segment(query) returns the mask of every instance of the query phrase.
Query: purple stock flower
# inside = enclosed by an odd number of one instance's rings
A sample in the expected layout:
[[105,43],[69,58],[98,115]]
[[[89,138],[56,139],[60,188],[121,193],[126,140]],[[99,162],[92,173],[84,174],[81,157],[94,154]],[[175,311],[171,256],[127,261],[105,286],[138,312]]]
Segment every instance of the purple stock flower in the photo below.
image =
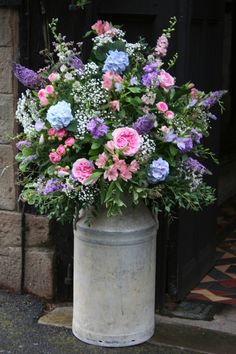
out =
[[154,86],[157,87],[159,86],[158,76],[159,72],[159,62],[157,61],[154,62],[146,65],[143,69],[145,73],[142,77],[141,80],[143,86],[150,87]]
[[[63,189],[64,186],[60,179],[56,178],[51,178],[53,179],[48,180],[41,190],[41,193],[45,195],[49,194],[50,193],[57,192]],[[40,192],[40,189],[39,190]]]
[[206,98],[204,98],[200,101],[199,106],[203,106],[208,109],[209,109],[217,103],[227,92],[226,90],[218,90],[220,91],[215,91],[210,93],[210,95]]
[[84,70],[84,65],[82,61],[76,56],[74,55],[69,57],[69,62],[70,66],[80,71],[81,71],[81,74]]
[[26,164],[37,159],[39,157],[36,155],[31,155],[26,157],[22,160],[22,162],[20,163],[25,164]]
[[27,148],[31,146],[31,143],[28,141],[20,141],[16,143],[16,148],[21,151],[24,149],[22,148]]
[[96,117],[90,120],[87,125],[87,130],[90,132],[94,139],[97,139],[103,136],[108,133],[108,128],[106,124],[105,124],[103,119]]
[[150,73],[158,71],[159,66],[159,62],[157,61],[154,62],[149,64],[148,64],[143,67],[143,71],[146,73]]
[[152,162],[149,167],[149,174],[148,172],[150,182],[153,183],[155,183],[160,182],[165,180],[169,173],[169,163],[161,158],[160,158],[157,160],[152,161]]
[[175,134],[173,129],[172,128],[169,132],[164,134],[164,140],[167,142],[175,142],[176,138],[177,140],[177,135]]
[[45,122],[41,121],[42,120],[37,120],[35,123],[35,129],[38,133],[39,132],[45,128]]
[[143,116],[138,118],[136,122],[133,125],[133,127],[140,135],[148,133],[154,126],[154,122],[153,119],[152,114],[147,114]]
[[198,144],[200,144],[200,140],[202,139],[202,133],[197,132],[196,129],[193,128],[191,131],[191,137],[195,143],[196,142]]
[[184,162],[185,167],[190,170],[194,172],[202,175],[206,173],[207,173],[207,171],[206,167],[202,165],[199,161],[190,157]]
[[184,153],[192,150],[193,146],[193,142],[191,138],[192,137],[187,137],[183,138],[177,138],[176,141],[177,147],[178,147],[180,151]]
[[32,89],[37,88],[41,85],[41,79],[38,74],[34,71],[23,66],[19,64],[15,64],[14,62],[13,66],[13,70],[14,74],[19,81],[20,82],[25,86]]
[[136,76],[132,77],[131,77],[130,81],[130,85],[133,86],[137,85],[138,84],[138,80]]

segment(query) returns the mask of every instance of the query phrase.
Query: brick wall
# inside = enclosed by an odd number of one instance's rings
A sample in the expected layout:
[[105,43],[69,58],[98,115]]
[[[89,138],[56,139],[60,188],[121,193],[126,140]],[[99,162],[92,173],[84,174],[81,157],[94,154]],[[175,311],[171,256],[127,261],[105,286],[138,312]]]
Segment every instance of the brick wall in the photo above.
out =
[[[18,56],[19,30],[19,25],[18,12],[16,9],[0,8],[0,288],[8,288],[16,291],[20,291],[21,275],[21,215],[17,201],[16,172],[16,167],[14,159],[14,147],[11,145],[9,137],[13,135],[16,130],[14,115],[18,93],[17,90],[17,84],[12,74],[11,66]],[[26,216],[26,241],[25,264],[25,290],[32,293],[45,298],[50,299],[54,297],[54,249],[51,241],[49,224],[47,218],[28,214]]]

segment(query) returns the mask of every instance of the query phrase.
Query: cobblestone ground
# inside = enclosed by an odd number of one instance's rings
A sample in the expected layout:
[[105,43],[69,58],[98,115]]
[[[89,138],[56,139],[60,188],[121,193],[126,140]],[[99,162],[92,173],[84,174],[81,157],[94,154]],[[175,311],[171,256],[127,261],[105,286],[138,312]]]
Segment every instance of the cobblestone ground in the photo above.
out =
[[43,310],[43,303],[37,299],[29,295],[16,295],[4,291],[0,291],[0,353],[9,354],[23,353],[26,354],[88,354],[127,354],[131,353],[136,354],[180,354],[172,349],[166,349],[147,343],[133,347],[117,349],[105,348],[88,345],[79,341],[72,335],[71,330],[60,328],[40,325],[36,322]]

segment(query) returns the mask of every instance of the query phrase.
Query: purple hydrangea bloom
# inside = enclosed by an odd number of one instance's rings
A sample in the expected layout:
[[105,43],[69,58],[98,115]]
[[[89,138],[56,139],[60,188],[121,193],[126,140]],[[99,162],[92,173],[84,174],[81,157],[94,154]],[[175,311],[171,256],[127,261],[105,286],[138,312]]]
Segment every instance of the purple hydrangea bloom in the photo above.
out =
[[82,61],[77,56],[73,55],[74,56],[70,56],[68,61],[69,61],[70,66],[80,71],[81,71],[81,74],[84,70],[84,65]]
[[35,129],[38,133],[39,132],[45,128],[45,122],[41,121],[42,120],[37,120],[35,123]]
[[149,174],[148,172],[150,182],[153,183],[155,183],[160,182],[165,180],[169,174],[169,163],[161,158],[157,159],[159,160],[154,160],[149,167]]
[[176,141],[177,147],[178,147],[180,151],[184,153],[192,150],[193,146],[193,139],[192,141],[191,137],[188,137],[184,138],[177,138]]
[[108,133],[108,128],[106,124],[105,124],[103,119],[96,117],[90,120],[87,125],[87,130],[90,132],[94,139],[97,139],[103,136]]
[[154,126],[154,122],[152,118],[152,114],[147,114],[143,116],[138,118],[136,122],[133,124],[133,128],[141,135],[148,133]]
[[23,66],[19,64],[15,64],[14,62],[13,66],[13,70],[14,74],[20,83],[21,83],[25,86],[32,89],[38,88],[41,84],[42,81],[39,75],[34,71]]
[[201,175],[204,175],[202,174],[207,173],[207,170],[205,166],[203,165],[197,160],[190,157],[184,162],[185,167],[190,170]]
[[209,96],[200,101],[199,106],[203,106],[208,109],[209,109],[217,103],[227,92],[226,90],[221,90],[217,91],[211,92]]
[[31,146],[31,142],[27,141],[20,141],[16,143],[16,148],[21,151],[26,147],[27,148]]
[[158,72],[150,72],[152,73],[148,73],[142,76],[141,81],[143,86],[148,87],[149,87],[149,88],[153,86],[158,87],[159,85],[158,76]]
[[122,51],[114,50],[115,51],[111,50],[108,53],[108,54],[103,67],[103,72],[105,72],[109,71],[121,74],[121,73],[125,71],[129,64],[129,59],[127,53],[126,53]]

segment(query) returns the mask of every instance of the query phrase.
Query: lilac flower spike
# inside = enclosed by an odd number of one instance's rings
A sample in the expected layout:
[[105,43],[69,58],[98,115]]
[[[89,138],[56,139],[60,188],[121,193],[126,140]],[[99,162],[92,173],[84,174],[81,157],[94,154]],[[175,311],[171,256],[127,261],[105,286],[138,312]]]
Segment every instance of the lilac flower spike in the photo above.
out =
[[13,66],[13,70],[14,74],[20,83],[29,88],[34,89],[39,87],[41,83],[41,79],[38,74],[34,71],[23,66],[19,64],[15,64],[14,62]]

